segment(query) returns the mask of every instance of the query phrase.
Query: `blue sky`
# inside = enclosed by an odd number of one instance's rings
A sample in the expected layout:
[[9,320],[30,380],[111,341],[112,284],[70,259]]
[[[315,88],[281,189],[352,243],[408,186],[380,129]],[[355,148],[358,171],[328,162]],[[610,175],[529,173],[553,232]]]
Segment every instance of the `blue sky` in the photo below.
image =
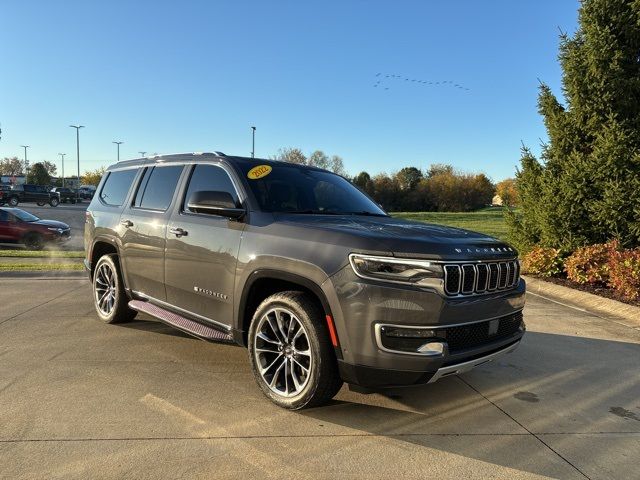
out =
[[[462,170],[486,172],[496,181],[514,174],[522,141],[536,151],[545,133],[536,105],[538,77],[560,94],[560,69],[557,62],[558,28],[572,33],[576,27],[578,2],[572,0],[522,1],[338,1],[334,2],[156,1],[51,1],[3,0],[0,10],[0,41],[2,56],[0,79],[0,156],[23,156],[21,144],[30,144],[29,161],[49,160],[59,162],[58,152],[66,152],[66,174],[75,164],[75,131],[67,126],[77,122],[87,126],[81,132],[81,170],[114,163],[117,147],[110,142],[121,139],[121,158],[135,158],[139,151],[163,153],[219,150],[228,154],[249,155],[251,148],[250,125],[256,125],[256,156],[268,157],[282,147],[298,147],[308,153],[317,148],[343,157],[348,173],[391,171],[410,165],[424,168],[433,163],[450,163]],[[437,85],[403,80],[454,82],[470,90],[461,90],[449,83]]]

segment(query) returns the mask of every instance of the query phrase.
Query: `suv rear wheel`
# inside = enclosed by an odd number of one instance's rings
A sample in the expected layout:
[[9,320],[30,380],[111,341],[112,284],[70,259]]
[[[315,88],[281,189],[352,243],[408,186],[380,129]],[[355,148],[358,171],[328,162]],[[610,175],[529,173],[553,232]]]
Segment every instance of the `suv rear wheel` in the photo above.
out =
[[323,318],[323,314],[310,296],[302,292],[289,291],[275,294],[264,300],[255,312],[249,331],[249,355],[255,379],[266,396],[279,406],[293,410],[321,405],[329,401],[339,390],[342,385],[342,381],[339,375],[335,356]]
[[14,196],[12,196],[9,200],[9,202],[8,202],[11,207],[17,207],[19,203],[19,201],[18,197]]
[[136,316],[137,312],[128,308],[128,299],[125,292],[116,254],[109,254],[101,257],[97,263],[93,275],[93,290],[94,306],[99,317],[106,323],[124,323],[130,321]]
[[54,197],[50,199],[49,203],[51,207],[57,207],[59,205],[59,201],[58,198]]

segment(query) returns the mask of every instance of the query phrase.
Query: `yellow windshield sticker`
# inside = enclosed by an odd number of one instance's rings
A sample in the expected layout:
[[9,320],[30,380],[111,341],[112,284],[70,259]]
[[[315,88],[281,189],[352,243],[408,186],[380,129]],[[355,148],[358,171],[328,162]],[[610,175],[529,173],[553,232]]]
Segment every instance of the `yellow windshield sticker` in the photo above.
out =
[[249,179],[258,179],[262,178],[266,176],[272,171],[272,167],[268,165],[260,165],[253,168],[249,171],[247,175]]

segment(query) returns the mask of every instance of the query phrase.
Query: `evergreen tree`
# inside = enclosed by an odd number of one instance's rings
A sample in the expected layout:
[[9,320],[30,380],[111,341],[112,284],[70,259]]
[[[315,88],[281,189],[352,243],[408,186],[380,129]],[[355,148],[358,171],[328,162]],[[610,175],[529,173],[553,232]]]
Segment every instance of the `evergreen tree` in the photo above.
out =
[[640,238],[640,2],[624,0],[584,0],[579,11],[579,29],[573,36],[561,35],[559,60],[563,71],[563,91],[566,105],[560,103],[547,85],[540,85],[539,112],[543,117],[550,141],[542,147],[541,163],[525,148],[517,176],[517,187],[522,209],[520,214],[508,213],[508,221],[512,228],[512,239],[520,249],[526,250],[535,244],[569,250],[588,244],[604,242],[615,237],[628,246],[638,245]]

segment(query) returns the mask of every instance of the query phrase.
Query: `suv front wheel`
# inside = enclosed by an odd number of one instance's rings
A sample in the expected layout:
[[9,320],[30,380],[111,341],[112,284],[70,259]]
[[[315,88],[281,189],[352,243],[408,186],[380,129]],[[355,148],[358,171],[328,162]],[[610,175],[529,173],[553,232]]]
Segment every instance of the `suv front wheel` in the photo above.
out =
[[101,257],[98,261],[94,271],[92,284],[93,290],[94,306],[99,317],[106,323],[122,323],[130,321],[136,316],[137,312],[128,308],[128,299],[125,292],[116,254],[109,254]]
[[329,401],[339,390],[342,385],[342,381],[339,375],[334,350],[329,338],[322,311],[309,295],[302,292],[290,291],[275,294],[264,300],[254,314],[248,336],[250,362],[256,380],[265,395],[281,407],[293,410],[321,405]]

